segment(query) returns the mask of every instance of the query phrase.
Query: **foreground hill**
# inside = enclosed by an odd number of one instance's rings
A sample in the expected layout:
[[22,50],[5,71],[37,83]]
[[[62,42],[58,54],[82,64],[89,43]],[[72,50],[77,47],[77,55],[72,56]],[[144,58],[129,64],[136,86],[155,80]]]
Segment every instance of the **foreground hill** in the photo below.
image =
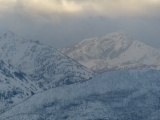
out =
[[49,46],[44,45],[40,43],[37,41],[28,40],[21,37],[11,32],[6,33],[0,37],[0,58],[4,61],[15,66],[15,67],[23,72],[28,75],[30,80],[35,82],[39,87],[39,88],[44,90],[63,85],[70,84],[77,82],[82,82],[88,80],[93,77],[93,72],[85,67],[79,64],[70,58],[57,51],[57,50]]
[[95,71],[100,72],[106,70],[126,68],[132,68],[145,67],[149,68],[160,69],[160,50],[158,49],[153,48],[143,43],[138,41],[134,41],[129,38],[125,32],[121,31],[119,31],[112,33],[108,34],[105,36],[92,38],[84,40],[76,45],[66,48],[58,49],[62,52],[70,57],[74,59],[83,65]]
[[160,71],[154,70],[134,69],[132,70],[126,70],[112,71],[105,73],[99,75],[92,80],[85,82],[51,89],[42,93],[35,95],[26,101],[14,107],[2,114],[0,114],[0,119],[7,120],[159,120],[160,114],[159,115],[160,109],[160,100],[159,102],[160,94]]

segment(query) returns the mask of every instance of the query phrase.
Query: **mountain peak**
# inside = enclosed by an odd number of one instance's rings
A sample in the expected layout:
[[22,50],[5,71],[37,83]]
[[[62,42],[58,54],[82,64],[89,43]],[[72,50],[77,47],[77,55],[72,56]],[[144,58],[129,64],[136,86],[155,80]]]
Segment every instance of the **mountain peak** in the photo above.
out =
[[76,60],[81,64],[89,68],[90,68],[94,71],[101,71],[111,69],[131,68],[144,67],[159,69],[160,65],[160,61],[159,63],[160,58],[159,49],[156,49],[149,46],[139,41],[136,41],[132,40],[128,37],[127,33],[121,30],[115,32],[105,35],[107,36],[98,37],[85,40],[74,46],[73,47],[60,49],[61,52]]
[[9,37],[18,36],[16,34],[11,31],[7,31],[3,36],[5,37]]
[[[89,80],[91,76],[92,77],[93,73],[92,71],[77,63],[71,59],[59,52],[55,49],[49,46],[42,44],[37,41],[29,40],[18,36],[12,32],[9,31],[2,36],[0,40],[0,49],[1,59],[5,61],[7,61],[18,69],[32,77],[31,79],[36,81],[39,86],[44,89],[47,89],[51,87],[56,87],[65,84],[64,81],[65,81],[69,82],[67,84],[73,83],[78,81],[82,81]],[[68,78],[74,76],[74,80],[73,78],[71,82],[68,80]],[[70,74],[68,76],[67,72],[68,73]],[[39,81],[36,80],[38,79]]]
[[119,31],[116,31],[112,33],[109,34],[111,34],[115,33],[116,34],[128,35],[126,31],[122,30],[117,30]]
[[132,41],[129,36],[126,32],[122,30],[118,30],[118,31],[113,32],[105,35],[91,38],[87,39],[84,40],[77,44],[84,46],[88,45],[89,44],[93,44],[94,43],[95,44],[102,43],[106,41],[119,42],[117,41],[122,42],[128,42]]
[[116,31],[112,33],[110,33],[103,37],[105,38],[103,39],[107,38],[111,38],[113,40],[128,40],[126,41],[130,40],[129,35],[127,34],[128,33],[122,30],[117,30],[119,31]]

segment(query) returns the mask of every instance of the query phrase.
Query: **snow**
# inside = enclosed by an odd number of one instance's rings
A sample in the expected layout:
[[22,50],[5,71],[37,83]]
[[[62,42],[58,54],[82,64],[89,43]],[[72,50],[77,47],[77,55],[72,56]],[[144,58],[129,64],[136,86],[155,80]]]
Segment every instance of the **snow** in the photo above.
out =
[[93,79],[89,81],[82,83],[73,84],[68,86],[64,86],[48,90],[42,93],[35,95],[26,101],[12,108],[6,112],[0,115],[0,119],[7,118],[3,120],[18,119],[23,118],[23,120],[27,120],[26,114],[31,119],[37,120],[40,119],[51,120],[55,119],[62,120],[79,120],[98,119],[121,120],[127,120],[131,118],[137,120],[141,118],[141,120],[155,120],[152,118],[158,118],[158,111],[160,111],[158,107],[159,103],[160,91],[160,71],[155,70],[139,69],[134,69],[130,70],[124,70],[112,71],[105,73],[99,75]]
[[[74,60],[57,51],[57,50],[49,46],[44,45],[38,42],[22,38],[12,32],[8,32],[0,37],[0,96],[0,119],[3,120],[132,120],[158,120],[160,116],[160,104],[159,100],[160,96],[160,75],[159,66],[160,53],[158,49],[152,48],[138,41],[130,41],[127,35],[121,31],[112,33],[105,36],[88,39],[83,41],[71,48],[61,49],[62,52],[69,54]],[[94,76],[94,73],[90,70],[83,66],[84,65],[89,67],[96,71],[102,71],[104,72]],[[78,64],[75,60],[78,60],[83,65]],[[109,69],[106,73],[103,70]]]
[[0,61],[0,110],[2,110],[6,108],[14,105],[22,101],[31,96],[32,96],[33,93],[37,92],[38,86],[36,89],[36,86],[34,82],[30,81],[26,75],[20,71],[19,71],[11,65],[4,63],[4,61]]
[[[36,41],[30,40],[20,37],[12,32],[8,32],[6,33],[0,37],[0,59],[2,60],[0,66],[0,83],[1,81],[0,88],[0,110],[8,108],[8,107],[16,105],[32,96],[34,94],[56,87],[72,84],[78,82],[83,82],[88,80],[92,78],[94,74],[92,71],[76,62],[70,58],[61,53],[55,49],[49,46],[47,46]],[[24,79],[18,78],[20,77],[24,77]]]
[[17,35],[11,32],[7,32],[2,36],[0,38],[0,58],[4,61],[14,66],[18,69],[29,75],[31,80],[35,82],[44,89],[47,89],[52,87],[56,87],[56,84],[64,84],[61,82],[65,82],[64,78],[74,77],[75,79],[72,80],[71,83],[83,81],[88,80],[92,77],[94,73],[90,70],[83,66],[79,64],[70,58],[57,51],[57,50],[51,47],[32,40],[30,40],[20,37]]
[[97,72],[100,72],[106,70],[116,69],[145,67],[157,69],[160,69],[160,50],[155,48],[153,48],[139,41],[133,40],[131,40],[125,32],[121,31],[116,31],[118,32],[111,33],[101,37],[92,38],[85,40],[84,40],[76,45],[68,48],[63,48],[58,50],[79,62],[81,64]]

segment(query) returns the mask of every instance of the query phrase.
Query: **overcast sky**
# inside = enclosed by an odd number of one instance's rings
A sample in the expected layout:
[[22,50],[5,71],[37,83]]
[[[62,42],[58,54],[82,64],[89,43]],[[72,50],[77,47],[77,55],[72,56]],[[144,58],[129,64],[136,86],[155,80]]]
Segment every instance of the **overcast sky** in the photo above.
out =
[[0,32],[1,34],[7,31],[12,31],[22,36],[31,38],[53,46],[57,48],[62,47],[69,46],[75,44],[83,39],[102,35],[119,30],[123,30],[127,32],[133,39],[142,41],[152,46],[160,48],[160,0],[0,0]]

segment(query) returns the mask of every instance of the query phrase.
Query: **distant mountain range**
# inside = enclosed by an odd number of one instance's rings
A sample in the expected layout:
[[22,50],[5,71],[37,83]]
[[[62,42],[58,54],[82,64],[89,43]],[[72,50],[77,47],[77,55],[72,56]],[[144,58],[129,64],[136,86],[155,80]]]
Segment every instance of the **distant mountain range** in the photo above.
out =
[[119,69],[136,68],[145,68],[160,69],[160,49],[153,48],[139,41],[135,41],[130,39],[126,33],[122,31],[118,31],[106,35],[104,36],[92,38],[84,40],[76,45],[69,47],[60,49],[58,50],[65,54],[79,62],[81,64],[97,72],[99,72],[107,70]]

